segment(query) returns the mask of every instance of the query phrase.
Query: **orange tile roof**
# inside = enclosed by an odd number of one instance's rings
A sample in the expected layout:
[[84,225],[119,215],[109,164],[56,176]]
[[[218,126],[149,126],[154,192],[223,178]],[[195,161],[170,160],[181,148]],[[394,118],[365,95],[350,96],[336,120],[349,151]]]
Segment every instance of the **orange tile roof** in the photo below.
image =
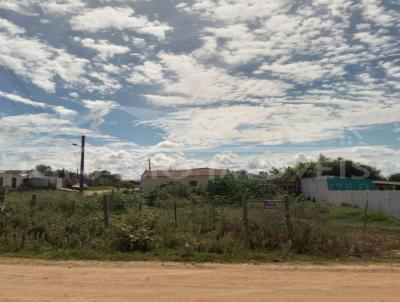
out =
[[142,175],[142,177],[182,177],[203,176],[224,176],[230,174],[229,170],[227,169],[222,169],[200,168],[194,168],[196,169],[176,170],[150,170],[152,171],[146,170]]

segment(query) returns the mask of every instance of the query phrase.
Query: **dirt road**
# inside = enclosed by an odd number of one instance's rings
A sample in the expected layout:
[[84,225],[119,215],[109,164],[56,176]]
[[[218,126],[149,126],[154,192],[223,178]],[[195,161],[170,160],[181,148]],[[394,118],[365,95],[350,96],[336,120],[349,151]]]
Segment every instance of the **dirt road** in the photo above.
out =
[[275,302],[286,301],[313,302],[328,301],[400,301],[400,265],[366,265],[356,266],[332,265],[326,266],[304,265],[265,265],[243,264],[232,265],[208,264],[148,263],[144,262],[124,263],[68,262],[57,262],[5,259],[0,259],[0,301],[136,301],[176,302],[185,301],[233,301],[271,301]]

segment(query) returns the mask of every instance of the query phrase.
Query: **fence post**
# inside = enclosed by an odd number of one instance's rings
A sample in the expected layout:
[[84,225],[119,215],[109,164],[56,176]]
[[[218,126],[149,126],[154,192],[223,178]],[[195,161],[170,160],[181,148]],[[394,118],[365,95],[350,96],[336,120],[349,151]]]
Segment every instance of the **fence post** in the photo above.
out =
[[32,194],[32,197],[30,203],[30,211],[31,215],[33,215],[35,206],[36,206],[36,194]]
[[107,229],[109,226],[109,220],[110,212],[109,203],[109,199],[107,195],[104,195],[103,198],[103,209],[104,225]]
[[174,216],[174,220],[176,227],[177,225],[177,204],[175,200],[173,204]]
[[364,233],[365,235],[367,224],[367,218],[369,203],[369,191],[366,191],[366,201],[364,215],[363,234]]
[[246,230],[247,232],[248,226],[248,209],[247,200],[243,194],[242,198],[243,214],[243,222]]
[[213,198],[212,205],[212,211],[213,227],[215,231],[216,228],[216,220],[215,205],[215,201]]
[[293,238],[293,227],[291,219],[290,210],[290,205],[289,198],[286,194],[284,197],[285,219],[287,228],[288,234],[289,239],[292,240]]
[[352,206],[354,205],[353,200],[353,192],[351,189],[350,193],[350,197],[351,195],[350,200],[351,198],[350,203]]

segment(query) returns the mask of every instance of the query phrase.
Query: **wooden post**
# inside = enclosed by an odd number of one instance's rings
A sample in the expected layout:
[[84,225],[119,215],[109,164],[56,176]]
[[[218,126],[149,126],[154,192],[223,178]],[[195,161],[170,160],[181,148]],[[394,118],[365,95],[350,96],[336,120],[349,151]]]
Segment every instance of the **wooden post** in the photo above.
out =
[[293,226],[291,220],[290,209],[290,205],[289,198],[286,194],[284,197],[285,219],[288,233],[288,235],[289,240],[292,240],[293,238]]
[[104,195],[103,198],[103,209],[104,225],[107,229],[109,226],[109,218],[110,214],[109,203],[109,199],[107,195]]
[[84,171],[85,153],[85,135],[82,135],[81,142],[81,155],[80,172],[80,180],[79,185],[80,183],[80,187],[79,189],[82,194],[84,191]]
[[176,226],[177,224],[177,204],[175,200],[173,205],[174,215],[174,220]]
[[212,205],[212,211],[213,227],[215,231],[216,225],[216,220],[215,205],[215,201],[213,198]]
[[33,215],[35,206],[36,206],[36,194],[32,194],[32,197],[30,203],[30,209],[31,215]]
[[247,232],[248,224],[248,213],[247,198],[246,200],[245,196],[242,196],[243,215],[243,222],[246,229]]
[[142,212],[142,202],[139,202],[139,212]]
[[367,198],[366,201],[364,213],[364,217],[363,221],[364,219],[363,228],[363,232],[365,235],[367,224],[367,218],[369,203],[369,191],[366,191]]

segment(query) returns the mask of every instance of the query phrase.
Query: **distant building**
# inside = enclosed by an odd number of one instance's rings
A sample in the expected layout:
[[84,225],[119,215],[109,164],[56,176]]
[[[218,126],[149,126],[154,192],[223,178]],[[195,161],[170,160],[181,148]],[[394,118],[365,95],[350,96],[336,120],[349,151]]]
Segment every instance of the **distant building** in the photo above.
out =
[[142,174],[141,179],[141,191],[147,192],[153,190],[155,187],[165,183],[172,182],[177,182],[187,186],[194,187],[207,184],[209,180],[211,180],[217,177],[223,177],[230,174],[230,170],[226,169],[196,168],[198,169],[178,170],[147,170]]
[[5,171],[0,171],[0,187],[4,187],[11,190],[23,189],[36,188],[46,188],[51,187],[58,188],[62,186],[62,179],[56,177],[43,175],[41,172],[34,170],[9,170]]
[[400,190],[400,182],[394,181],[373,181],[374,185],[375,185],[377,190]]
[[6,171],[0,171],[0,187],[6,187],[10,189],[16,189],[18,188],[25,183],[26,185],[29,181],[29,176],[28,171],[10,170]]

